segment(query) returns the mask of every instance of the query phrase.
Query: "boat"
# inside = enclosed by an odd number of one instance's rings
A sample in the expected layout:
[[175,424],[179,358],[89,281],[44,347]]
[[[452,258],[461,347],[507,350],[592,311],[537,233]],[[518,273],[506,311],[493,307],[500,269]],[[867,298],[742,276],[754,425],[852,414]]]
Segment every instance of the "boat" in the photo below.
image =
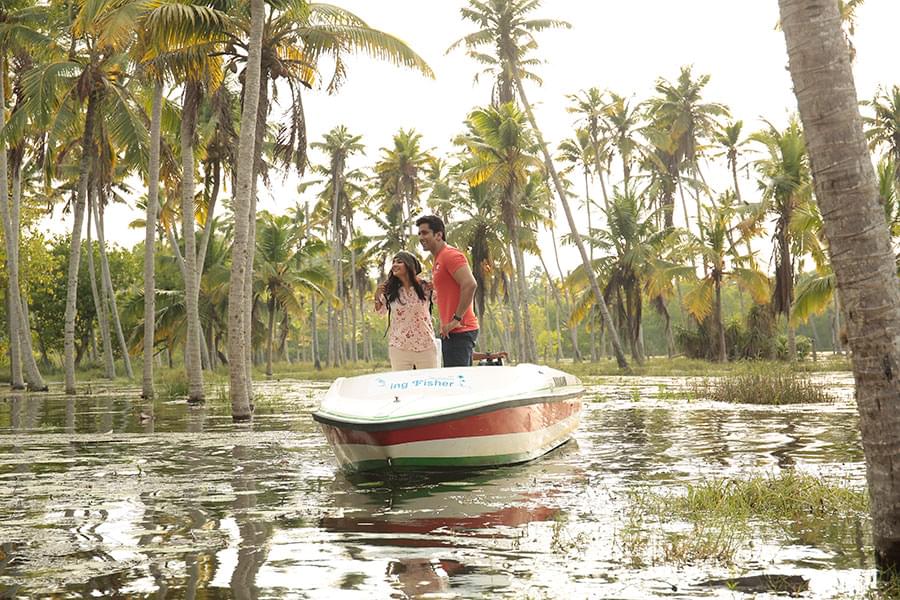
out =
[[319,424],[341,467],[350,471],[394,470],[401,471],[486,468],[530,461],[565,443],[579,424],[584,388],[578,377],[543,365],[520,364],[515,366],[459,367],[388,372],[336,379],[312,416]]

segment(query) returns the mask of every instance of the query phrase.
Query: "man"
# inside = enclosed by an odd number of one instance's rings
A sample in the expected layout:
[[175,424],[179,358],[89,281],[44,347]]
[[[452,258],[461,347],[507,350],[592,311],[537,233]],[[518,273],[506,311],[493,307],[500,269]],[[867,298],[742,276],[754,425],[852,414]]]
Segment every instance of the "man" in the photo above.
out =
[[439,217],[431,215],[419,218],[416,222],[420,242],[424,250],[430,252],[433,257],[432,283],[437,299],[438,311],[440,319],[440,336],[442,340],[443,367],[464,366],[471,366],[474,347],[477,338],[479,325],[473,310],[473,299],[477,284],[464,254],[458,249],[447,244],[444,223]]

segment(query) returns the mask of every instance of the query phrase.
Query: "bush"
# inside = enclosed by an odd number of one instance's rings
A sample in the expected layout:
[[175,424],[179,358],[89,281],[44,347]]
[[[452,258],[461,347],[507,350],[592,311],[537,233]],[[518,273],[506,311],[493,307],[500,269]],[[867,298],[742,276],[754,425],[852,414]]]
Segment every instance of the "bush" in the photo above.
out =
[[800,404],[834,402],[834,397],[829,394],[824,386],[813,382],[806,376],[797,374],[786,368],[772,370],[772,365],[767,365],[763,368],[755,367],[746,373],[727,376],[713,380],[705,378],[701,383],[693,385],[692,392],[697,396],[720,402],[765,405]]

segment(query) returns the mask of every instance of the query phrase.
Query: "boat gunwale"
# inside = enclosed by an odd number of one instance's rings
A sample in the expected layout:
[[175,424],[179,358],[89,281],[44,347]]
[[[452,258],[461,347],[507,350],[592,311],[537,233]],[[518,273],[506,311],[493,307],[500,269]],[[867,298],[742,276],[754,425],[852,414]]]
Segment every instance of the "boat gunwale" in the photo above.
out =
[[514,408],[537,404],[545,404],[563,402],[578,398],[584,394],[585,388],[581,387],[570,392],[520,398],[483,404],[460,411],[442,413],[428,416],[387,421],[358,421],[336,417],[318,410],[313,412],[312,417],[316,422],[337,428],[361,431],[387,431],[411,428],[451,421],[510,408]]

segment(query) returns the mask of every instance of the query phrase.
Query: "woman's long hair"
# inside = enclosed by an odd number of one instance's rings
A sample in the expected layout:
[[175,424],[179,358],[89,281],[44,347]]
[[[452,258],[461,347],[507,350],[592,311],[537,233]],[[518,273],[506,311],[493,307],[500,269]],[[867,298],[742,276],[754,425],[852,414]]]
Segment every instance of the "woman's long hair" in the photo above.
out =
[[[420,300],[426,300],[426,294],[419,281],[418,276],[421,271],[421,264],[415,256],[408,252],[402,251],[396,254],[391,262],[398,259],[406,266],[410,281],[412,286]],[[391,272],[385,285],[385,290],[386,304],[389,311],[391,302],[397,300],[403,303],[399,298],[400,290],[403,284],[401,280]]]

